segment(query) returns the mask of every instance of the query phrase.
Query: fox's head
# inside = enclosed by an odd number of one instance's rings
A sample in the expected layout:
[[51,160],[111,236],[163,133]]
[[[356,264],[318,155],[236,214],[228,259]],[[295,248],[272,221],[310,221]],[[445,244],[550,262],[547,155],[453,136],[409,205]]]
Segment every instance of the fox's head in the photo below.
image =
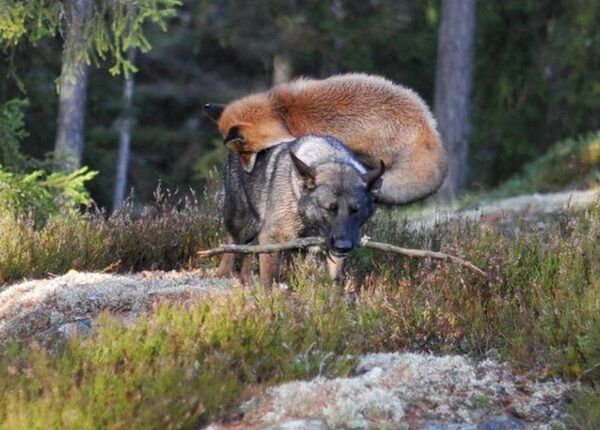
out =
[[295,139],[288,130],[286,124],[273,108],[268,97],[263,94],[249,96],[233,102],[228,105],[218,104],[205,104],[204,111],[208,117],[215,122],[224,138],[224,144],[239,155],[245,172],[251,172],[254,166],[256,153],[285,141],[289,141]]

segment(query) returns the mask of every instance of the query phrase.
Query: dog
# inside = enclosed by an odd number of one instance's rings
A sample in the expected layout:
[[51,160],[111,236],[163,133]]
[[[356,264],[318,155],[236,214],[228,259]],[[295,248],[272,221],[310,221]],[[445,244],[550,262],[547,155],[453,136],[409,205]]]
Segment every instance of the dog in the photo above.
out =
[[[344,258],[358,244],[361,226],[372,216],[374,209],[374,193],[381,185],[381,179],[386,167],[382,160],[376,169],[367,169],[353,153],[340,140],[327,136],[308,135],[295,140],[284,142],[256,154],[252,173],[248,174],[244,168],[242,158],[234,151],[229,152],[225,181],[224,220],[226,228],[231,236],[230,243],[244,244],[256,242],[261,245],[281,242],[309,236],[321,236],[327,239],[327,256],[330,276],[336,280],[340,280]],[[269,289],[279,276],[279,254],[259,254],[260,283]],[[223,257],[220,270],[231,272],[234,262],[234,254]],[[251,257],[243,259],[242,280],[250,274]]]

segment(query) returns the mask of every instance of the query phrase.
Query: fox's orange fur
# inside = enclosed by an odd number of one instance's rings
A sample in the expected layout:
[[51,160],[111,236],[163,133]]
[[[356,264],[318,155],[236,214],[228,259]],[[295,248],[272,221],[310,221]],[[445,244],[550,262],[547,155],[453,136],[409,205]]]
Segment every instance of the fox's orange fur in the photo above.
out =
[[345,74],[322,80],[300,79],[277,86],[269,91],[244,97],[227,105],[218,119],[218,126],[224,137],[236,126],[241,137],[230,144],[230,148],[240,154],[246,165],[253,161],[253,154],[274,145],[309,133],[334,136],[342,141],[361,157],[366,164],[375,167],[382,159],[386,166],[382,184],[377,195],[377,202],[388,204],[404,204],[421,199],[436,191],[443,181],[446,171],[445,152],[432,115],[424,101],[414,92],[381,77],[362,74]]

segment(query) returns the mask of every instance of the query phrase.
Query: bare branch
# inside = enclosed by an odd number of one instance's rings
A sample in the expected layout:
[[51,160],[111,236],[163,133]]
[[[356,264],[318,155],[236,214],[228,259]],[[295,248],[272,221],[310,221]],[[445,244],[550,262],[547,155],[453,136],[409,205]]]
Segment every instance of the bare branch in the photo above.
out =
[[[225,254],[250,254],[273,253],[288,250],[297,249],[301,249],[315,246],[322,247],[326,244],[326,239],[319,237],[307,237],[280,243],[263,245],[223,245],[211,249],[198,251],[197,255],[202,258],[207,257]],[[370,241],[367,237],[363,237],[360,241],[359,246],[366,248],[398,254],[413,258],[428,258],[443,261],[451,261],[474,272],[483,278],[487,278],[487,273],[482,270],[469,261],[444,253],[424,250],[404,248],[385,243]]]
[[198,251],[197,254],[200,257],[208,257],[217,255],[233,253],[234,254],[250,254],[273,253],[287,250],[298,249],[302,249],[314,246],[322,247],[326,243],[325,239],[318,237],[307,237],[280,243],[263,245],[222,245],[211,249]]
[[488,274],[470,262],[455,256],[439,252],[404,248],[389,244],[371,241],[363,237],[359,245],[363,247],[382,251],[395,253],[414,258],[429,258],[444,261],[449,260],[474,272],[486,279]]

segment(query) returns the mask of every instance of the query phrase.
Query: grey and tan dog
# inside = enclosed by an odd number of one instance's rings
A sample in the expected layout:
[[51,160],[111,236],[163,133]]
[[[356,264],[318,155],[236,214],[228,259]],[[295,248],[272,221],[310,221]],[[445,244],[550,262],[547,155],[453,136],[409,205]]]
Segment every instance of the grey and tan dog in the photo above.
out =
[[[244,244],[254,242],[261,244],[277,243],[307,236],[321,236],[327,238],[328,248],[327,257],[330,274],[335,280],[340,278],[344,259],[358,243],[361,227],[374,212],[372,192],[380,185],[385,168],[383,161],[377,169],[367,170],[344,144],[332,137],[309,135],[293,141],[286,142],[258,153],[252,173],[246,172],[237,153],[230,150],[226,175],[224,215],[225,225],[231,236],[230,243]],[[280,256],[276,254],[260,254],[259,259],[261,284],[269,289],[277,278]],[[234,255],[224,255],[218,275],[231,275],[234,263]],[[251,258],[245,257],[242,269],[242,280],[248,281],[251,269]]]

